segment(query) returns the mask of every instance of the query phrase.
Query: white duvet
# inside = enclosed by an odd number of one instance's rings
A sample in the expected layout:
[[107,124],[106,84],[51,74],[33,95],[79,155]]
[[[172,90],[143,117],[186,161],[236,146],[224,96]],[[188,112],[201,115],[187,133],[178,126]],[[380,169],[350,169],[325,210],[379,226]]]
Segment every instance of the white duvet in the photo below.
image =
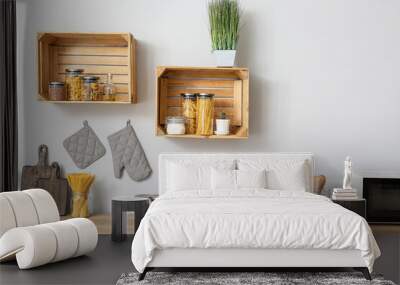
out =
[[332,202],[328,198],[305,192],[249,189],[237,191],[212,193],[195,191],[185,191],[168,193],[161,196],[153,202],[142,221],[134,238],[132,246],[132,262],[140,273],[152,259],[154,249],[177,248],[225,248],[322,249],[359,249],[367,267],[372,271],[374,260],[380,255],[380,251],[372,234],[368,223],[358,215]]

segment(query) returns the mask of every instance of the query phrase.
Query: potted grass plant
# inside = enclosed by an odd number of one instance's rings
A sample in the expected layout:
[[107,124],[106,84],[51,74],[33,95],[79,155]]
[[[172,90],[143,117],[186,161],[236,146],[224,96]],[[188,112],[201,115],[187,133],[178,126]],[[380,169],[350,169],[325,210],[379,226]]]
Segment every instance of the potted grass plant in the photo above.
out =
[[239,5],[237,0],[211,0],[208,5],[208,9],[212,49],[216,60],[217,66],[224,67],[230,67],[235,66],[237,44],[239,36],[239,29],[241,13]]

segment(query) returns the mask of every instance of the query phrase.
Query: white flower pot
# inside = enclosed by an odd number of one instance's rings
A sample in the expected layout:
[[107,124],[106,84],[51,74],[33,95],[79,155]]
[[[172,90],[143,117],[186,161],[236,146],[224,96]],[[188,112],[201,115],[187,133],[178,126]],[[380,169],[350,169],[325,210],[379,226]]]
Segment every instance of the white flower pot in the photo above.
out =
[[214,50],[213,52],[214,58],[215,56],[216,63],[218,67],[231,67],[236,66],[236,50]]
[[218,135],[229,135],[229,131],[230,121],[229,119],[216,119],[216,129],[215,134]]

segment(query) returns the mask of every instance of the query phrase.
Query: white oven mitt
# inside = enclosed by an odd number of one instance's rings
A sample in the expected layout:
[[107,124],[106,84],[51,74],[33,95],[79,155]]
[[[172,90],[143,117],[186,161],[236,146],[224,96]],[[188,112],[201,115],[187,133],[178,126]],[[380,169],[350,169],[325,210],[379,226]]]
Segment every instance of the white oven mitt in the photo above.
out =
[[128,174],[133,180],[138,181],[144,180],[146,178],[150,175],[152,171],[150,166],[148,162],[143,149],[129,120],[126,127],[115,133],[107,137],[110,145],[113,158],[114,174],[116,178],[121,178],[123,169],[125,168]]
[[84,127],[63,141],[63,145],[66,150],[78,168],[83,169],[87,167],[103,156],[106,152],[105,148],[91,127],[89,126],[86,120],[83,123]]

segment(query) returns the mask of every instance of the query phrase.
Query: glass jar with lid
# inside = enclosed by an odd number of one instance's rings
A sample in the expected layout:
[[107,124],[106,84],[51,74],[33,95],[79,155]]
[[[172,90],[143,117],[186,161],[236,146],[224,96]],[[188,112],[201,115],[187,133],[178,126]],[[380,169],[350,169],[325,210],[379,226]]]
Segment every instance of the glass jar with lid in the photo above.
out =
[[95,76],[84,76],[83,79],[82,96],[82,100],[89,101],[93,101],[100,100],[99,79],[99,77]]
[[186,134],[195,134],[196,132],[196,108],[197,110],[196,102],[196,98],[197,98],[196,94],[192,93],[183,93],[181,95],[182,97],[182,101],[183,115],[185,119]]
[[176,135],[181,135],[185,134],[185,118],[181,116],[171,116],[166,118],[166,128],[167,134]]
[[65,84],[66,84],[67,92],[67,98],[68,100],[77,101],[81,100],[82,79],[81,77],[84,70],[80,69],[66,69]]
[[64,101],[65,99],[65,85],[63,82],[59,82],[53,81],[55,82],[50,82],[48,86],[48,90],[49,100],[56,101]]
[[196,134],[199,135],[209,136],[213,134],[213,130],[214,108],[214,94],[202,93],[197,94],[197,123]]
[[116,90],[116,86],[113,84],[112,79],[112,74],[110,73],[109,72],[107,78],[107,82],[108,83],[104,84],[103,91],[103,100],[108,101],[115,101]]

